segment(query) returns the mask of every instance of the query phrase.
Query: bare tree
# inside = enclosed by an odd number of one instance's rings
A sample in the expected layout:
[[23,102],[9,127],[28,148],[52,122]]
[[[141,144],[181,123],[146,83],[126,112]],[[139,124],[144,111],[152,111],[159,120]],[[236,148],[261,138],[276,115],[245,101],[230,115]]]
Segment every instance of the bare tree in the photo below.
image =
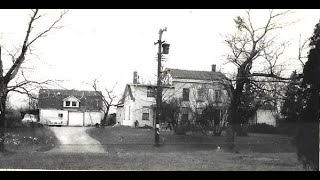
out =
[[[10,84],[16,77],[24,62],[25,62],[26,56],[28,52],[32,51],[31,46],[39,39],[47,36],[49,32],[55,29],[60,29],[63,27],[58,25],[58,24],[62,19],[68,11],[62,11],[58,18],[51,23],[48,27],[46,27],[39,31],[35,31],[36,23],[46,15],[44,14],[40,14],[38,9],[34,10],[31,10],[30,17],[27,27],[25,36],[22,42],[21,48],[17,48],[16,53],[10,54],[12,59],[12,64],[6,72],[3,66],[3,62],[0,56],[0,99],[1,103],[0,108],[0,150],[1,152],[5,150],[4,145],[5,112],[6,102],[7,96],[10,91],[13,91],[21,93],[28,93],[26,86],[33,84],[41,85],[43,82],[30,81],[26,79],[13,85]],[[3,46],[2,44],[0,48],[0,54]],[[43,83],[49,83],[47,81]]]
[[[228,120],[231,125],[227,132],[227,143],[230,149],[234,149],[234,142],[235,130],[239,128],[240,124],[239,117],[239,107],[241,102],[241,98],[245,86],[252,84],[255,82],[259,82],[263,80],[266,83],[274,81],[287,81],[291,79],[289,78],[282,77],[280,73],[282,72],[283,66],[280,61],[282,56],[285,52],[286,47],[288,46],[288,42],[281,42],[277,41],[278,35],[277,30],[281,29],[289,25],[289,23],[281,23],[281,19],[287,15],[290,11],[286,11],[275,13],[274,10],[270,10],[266,22],[260,27],[255,27],[251,19],[252,17],[250,10],[248,10],[245,17],[238,17],[234,19],[238,32],[234,34],[226,35],[225,42],[231,52],[227,56],[227,61],[233,64],[237,67],[237,71],[235,79],[230,81],[234,83],[230,86],[231,92],[231,102],[229,110],[230,115]],[[262,68],[257,66],[259,65],[266,65]],[[297,78],[301,78],[300,74]]]
[[115,107],[119,105],[120,105],[119,99],[117,95],[115,95],[114,88],[116,87],[117,83],[114,84],[111,89],[106,88],[105,87],[103,91],[99,91],[98,84],[98,79],[94,79],[92,85],[93,88],[96,93],[98,93],[102,100],[103,104],[103,109],[104,115],[102,125],[104,126],[106,122],[111,107]]

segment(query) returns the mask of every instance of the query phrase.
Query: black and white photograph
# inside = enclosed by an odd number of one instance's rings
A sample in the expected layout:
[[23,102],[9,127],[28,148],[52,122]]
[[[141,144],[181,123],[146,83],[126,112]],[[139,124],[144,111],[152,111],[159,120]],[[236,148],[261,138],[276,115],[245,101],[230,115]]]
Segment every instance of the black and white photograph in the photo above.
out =
[[319,171],[320,73],[320,9],[0,9],[0,171]]

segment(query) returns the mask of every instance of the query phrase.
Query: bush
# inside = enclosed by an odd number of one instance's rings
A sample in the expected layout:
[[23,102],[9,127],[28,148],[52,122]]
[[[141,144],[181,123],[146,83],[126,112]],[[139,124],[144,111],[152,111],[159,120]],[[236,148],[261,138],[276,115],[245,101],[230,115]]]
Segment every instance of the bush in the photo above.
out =
[[279,134],[280,132],[279,128],[275,127],[271,125],[269,125],[265,123],[257,123],[259,124],[255,124],[248,126],[247,132],[255,133],[259,133],[274,134]]
[[184,126],[178,126],[180,127],[176,127],[174,130],[175,134],[180,135],[185,135],[187,131],[187,128]]
[[153,129],[153,127],[146,124],[144,126],[140,127],[137,128],[144,129]]
[[282,119],[279,123],[279,128],[281,132],[281,133],[291,136],[295,136],[297,131],[297,124],[296,122],[292,122],[285,120]]
[[192,124],[184,124],[186,125],[181,125],[179,126],[174,128],[175,134],[180,135],[185,135],[187,132],[192,131],[197,131],[202,129],[199,129],[196,125]]

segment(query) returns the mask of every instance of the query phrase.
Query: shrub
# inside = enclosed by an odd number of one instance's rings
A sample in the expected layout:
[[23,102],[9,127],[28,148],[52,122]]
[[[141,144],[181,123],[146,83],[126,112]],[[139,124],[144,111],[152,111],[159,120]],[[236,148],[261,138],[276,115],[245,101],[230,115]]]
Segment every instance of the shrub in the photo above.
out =
[[286,119],[280,119],[279,122],[279,128],[281,133],[286,134],[290,136],[295,136],[296,134],[297,127],[297,123],[293,121]]
[[153,129],[153,127],[146,124],[144,126],[140,127],[137,128],[144,129]]
[[175,134],[180,135],[185,135],[187,131],[187,128],[184,126],[178,126],[180,127],[176,127],[174,130]]
[[278,134],[280,132],[278,128],[271,125],[269,125],[265,123],[257,123],[259,124],[255,124],[248,126],[247,132],[255,133],[259,133],[274,134]]

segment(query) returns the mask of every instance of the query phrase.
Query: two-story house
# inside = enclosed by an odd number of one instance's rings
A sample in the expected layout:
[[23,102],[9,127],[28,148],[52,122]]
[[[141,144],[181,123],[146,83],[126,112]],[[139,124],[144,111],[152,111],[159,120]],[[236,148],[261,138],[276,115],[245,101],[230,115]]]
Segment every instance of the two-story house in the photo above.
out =
[[[193,116],[194,112],[201,113],[204,108],[210,103],[214,104],[220,111],[220,117],[222,117],[226,110],[229,100],[228,94],[226,88],[225,83],[228,83],[224,74],[216,71],[216,66],[212,65],[212,71],[203,71],[187,70],[167,68],[164,71],[162,78],[163,93],[162,97],[164,102],[170,100],[170,98],[181,99],[181,111],[180,118],[181,120],[194,121]],[[120,104],[117,108],[117,121],[123,125],[134,126],[134,122],[137,120],[140,126],[148,125],[153,127],[155,120],[155,108],[156,100],[155,95],[156,85],[139,84],[137,81],[137,74],[135,71],[134,76],[134,82],[131,84],[127,84]]]
[[[135,121],[139,121],[139,126],[146,126],[144,125],[152,126],[154,125],[155,113],[155,109],[153,108],[156,103],[156,89],[157,85],[151,84],[140,84],[138,78],[137,72],[134,73],[133,83],[127,84],[125,88],[124,92],[118,106],[117,105],[116,117],[117,121],[122,125],[129,126],[134,126]],[[173,93],[174,87],[168,85],[163,87],[163,96]]]

